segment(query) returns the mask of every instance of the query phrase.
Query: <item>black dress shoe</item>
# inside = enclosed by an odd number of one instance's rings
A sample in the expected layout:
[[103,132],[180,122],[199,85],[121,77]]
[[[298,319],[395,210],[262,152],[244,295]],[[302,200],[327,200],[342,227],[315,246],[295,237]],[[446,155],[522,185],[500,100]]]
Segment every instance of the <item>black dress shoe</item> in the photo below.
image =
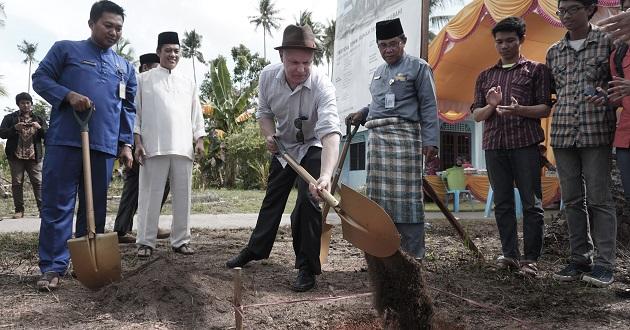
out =
[[300,269],[297,278],[295,282],[292,286],[292,290],[298,292],[303,292],[311,290],[315,285],[316,281],[315,279],[315,275],[311,272],[305,269]]
[[256,256],[246,247],[238,254],[238,255],[230,259],[226,262],[226,267],[231,268],[242,267],[248,263],[253,260],[257,260]]

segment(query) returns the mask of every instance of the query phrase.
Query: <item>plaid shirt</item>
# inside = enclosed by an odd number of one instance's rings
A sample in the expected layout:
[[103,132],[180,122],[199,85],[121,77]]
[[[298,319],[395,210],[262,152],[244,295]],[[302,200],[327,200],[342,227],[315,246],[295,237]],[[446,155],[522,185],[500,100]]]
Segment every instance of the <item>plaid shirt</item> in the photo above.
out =
[[[475,100],[470,110],[486,106],[486,94],[491,87],[501,86],[503,97],[501,104],[509,106],[512,97],[516,98],[520,105],[529,106],[543,104],[551,106],[551,71],[543,64],[529,60],[521,56],[516,64],[510,68],[503,68],[501,61],[481,73],[477,79],[475,91]],[[511,149],[526,147],[544,141],[544,132],[540,124],[540,119],[517,116],[501,116],[494,113],[484,121],[484,126],[482,147],[484,150]]]
[[592,27],[582,47],[578,52],[570,46],[568,40],[568,34],[562,39],[549,48],[546,58],[547,65],[552,69],[554,87],[557,95],[557,102],[553,115],[551,130],[551,145],[556,148],[591,147],[612,145],[615,129],[616,117],[614,109],[608,106],[596,106],[585,101],[584,91],[589,87],[607,89],[607,83],[611,80],[609,60],[613,45],[610,38],[604,33]]

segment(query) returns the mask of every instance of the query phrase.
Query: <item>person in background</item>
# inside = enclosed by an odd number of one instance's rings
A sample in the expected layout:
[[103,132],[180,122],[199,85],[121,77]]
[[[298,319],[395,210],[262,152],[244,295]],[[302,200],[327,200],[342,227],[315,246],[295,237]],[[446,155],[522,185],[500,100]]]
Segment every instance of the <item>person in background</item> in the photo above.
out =
[[[136,243],[136,238],[130,234],[133,227],[133,219],[138,207],[138,184],[140,165],[134,156],[132,167],[124,170],[124,183],[120,201],[114,225],[114,231],[117,231],[119,243]],[[159,65],[160,59],[156,53],[148,53],[140,56],[140,65],[139,72],[142,73],[157,67]],[[164,239],[170,237],[170,230],[166,229],[158,228],[157,239]],[[170,184],[167,181],[164,191],[161,206],[163,206],[168,196]]]
[[[508,17],[497,23],[492,30],[495,48],[500,58],[496,64],[482,72],[477,78],[474,103],[471,107],[475,121],[483,123],[483,147],[485,154],[489,180],[494,193],[495,216],[502,247],[502,254],[495,262],[499,269],[519,271],[523,274],[534,277],[538,275],[537,262],[542,253],[544,233],[544,211],[542,205],[542,192],[540,172],[540,154],[537,145],[546,139],[539,119],[548,117],[551,109],[551,74],[549,68],[544,64],[529,60],[521,55],[521,48],[526,36],[526,22],[520,17]],[[512,190],[517,186],[523,207],[523,255],[520,254],[515,209],[515,194]]]
[[[367,191],[368,197],[380,205],[391,217],[401,236],[401,249],[420,261],[425,257],[424,207],[422,187],[423,156],[429,163],[437,154],[439,127],[435,86],[432,71],[427,62],[405,52],[406,37],[399,18],[377,22],[375,27],[377,46],[385,63],[379,66],[374,73],[370,86],[372,101],[369,106],[347,116],[355,125],[361,123],[368,129],[369,138],[368,142]],[[390,155],[397,155],[394,160]]]
[[176,69],[180,59],[180,46],[178,34],[174,32],[163,32],[158,35],[156,52],[160,60],[159,66],[140,75],[138,79],[138,90],[136,99],[137,117],[134,128],[135,146],[135,156],[140,165],[137,237],[136,241],[138,257],[150,257],[156,245],[161,204],[167,179],[170,181],[172,198],[173,219],[170,240],[172,250],[176,253],[190,256],[195,252],[190,246],[191,235],[190,230],[191,191],[192,185],[192,168],[195,154],[203,155],[205,151],[203,139],[206,135],[200,100],[197,94],[197,88],[193,81],[182,75],[180,70]]
[[0,126],[0,138],[7,139],[5,150],[11,172],[12,184],[12,192],[15,210],[14,219],[18,219],[24,217],[24,204],[23,193],[24,171],[28,174],[30,182],[32,187],[38,210],[41,210],[41,197],[42,165],[43,151],[42,144],[48,127],[46,120],[32,111],[32,98],[30,94],[26,93],[20,93],[16,95],[16,104],[19,108],[19,110],[9,114],[4,117]]
[[559,0],[557,13],[567,32],[565,36],[549,48],[546,58],[547,64],[552,70],[557,101],[552,120],[550,134],[569,228],[570,257],[565,266],[553,275],[557,281],[583,281],[598,287],[606,287],[614,281],[614,271],[616,264],[616,236],[617,224],[615,208],[610,190],[611,182],[611,154],[616,122],[615,109],[609,105],[589,103],[589,97],[608,88],[608,83],[611,79],[609,59],[612,52],[613,43],[610,37],[589,23],[597,9],[597,0]]

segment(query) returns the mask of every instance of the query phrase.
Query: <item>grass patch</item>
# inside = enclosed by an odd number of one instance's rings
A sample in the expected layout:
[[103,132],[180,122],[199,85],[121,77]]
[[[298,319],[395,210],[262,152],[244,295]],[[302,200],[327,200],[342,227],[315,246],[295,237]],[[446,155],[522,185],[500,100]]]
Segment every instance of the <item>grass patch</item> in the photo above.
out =
[[30,233],[16,232],[14,233],[0,234],[0,274],[12,274],[18,272],[18,270],[29,272],[37,267],[38,253],[38,233]]

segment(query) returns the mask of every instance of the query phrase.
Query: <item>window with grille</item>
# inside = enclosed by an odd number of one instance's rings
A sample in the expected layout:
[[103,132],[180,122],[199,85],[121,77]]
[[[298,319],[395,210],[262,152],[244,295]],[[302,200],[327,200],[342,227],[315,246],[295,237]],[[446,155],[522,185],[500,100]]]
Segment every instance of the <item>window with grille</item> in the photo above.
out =
[[350,145],[350,170],[352,171],[361,170],[365,170],[365,150],[366,142],[361,142],[359,143],[354,143]]

